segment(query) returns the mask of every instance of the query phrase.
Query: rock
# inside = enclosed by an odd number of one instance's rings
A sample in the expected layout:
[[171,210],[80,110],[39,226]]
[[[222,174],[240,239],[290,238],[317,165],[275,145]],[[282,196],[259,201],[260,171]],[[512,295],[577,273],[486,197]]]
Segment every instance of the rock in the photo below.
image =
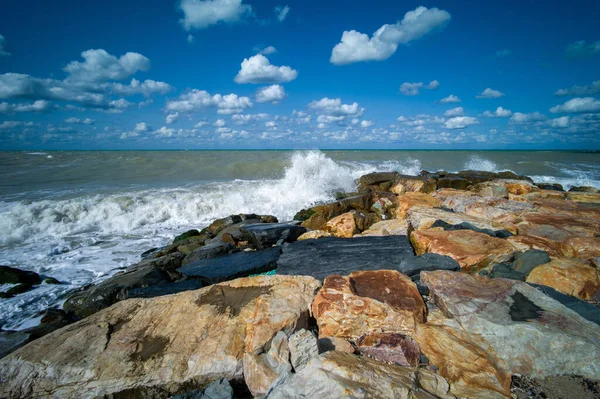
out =
[[512,263],[513,269],[522,274],[526,277],[535,268],[540,265],[550,262],[550,258],[547,252],[539,250],[527,250],[529,251],[515,253],[514,259]]
[[393,198],[384,197],[380,197],[380,198],[374,201],[372,207],[371,205],[370,211],[378,215],[379,217],[384,219],[391,215],[391,210],[394,206]]
[[38,274],[34,272],[22,270],[13,267],[7,266],[0,266],[0,284],[24,284],[30,286],[40,284],[42,280]]
[[417,208],[409,210],[407,214],[407,220],[412,230],[425,230],[434,227],[440,227],[446,230],[461,230],[466,229],[480,232],[495,237],[507,237],[513,235],[504,226],[487,221],[486,219],[470,216],[463,214],[435,208]]
[[553,213],[531,213],[523,214],[521,218],[522,222],[517,225],[519,234],[543,238],[555,241],[561,241],[572,236],[593,237],[600,233],[600,221],[570,214],[557,213],[556,211]]
[[55,278],[51,277],[46,277],[42,282],[43,284],[54,285],[58,285],[62,284],[60,281]]
[[597,193],[600,191],[599,190],[593,187],[589,186],[576,186],[572,187],[567,191],[572,192],[591,193]]
[[127,298],[151,298],[160,296],[176,294],[181,292],[200,289],[206,285],[202,280],[194,279],[180,281],[141,288],[135,288],[127,291]]
[[173,396],[172,399],[233,399],[234,395],[233,389],[229,383],[228,379],[220,379],[212,382],[203,390],[197,390],[190,392]]
[[174,236],[173,243],[175,243],[195,236],[199,236],[201,233],[196,229],[191,229],[175,237]]
[[32,285],[28,284],[12,284],[9,288],[4,291],[0,292],[0,298],[11,298],[15,296],[28,291],[32,289],[33,287]]
[[352,238],[354,234],[360,233],[357,229],[353,213],[347,212],[328,221],[325,226],[325,230],[329,232],[333,235],[337,237],[344,238]]
[[558,291],[548,286],[533,284],[529,284],[541,292],[564,305],[584,318],[600,326],[600,308],[578,298],[558,292]]
[[[312,230],[324,230],[327,222],[333,218],[354,209],[357,210],[369,210],[373,204],[373,199],[371,194],[363,194],[357,196],[349,197],[332,203],[316,206],[311,209],[312,215],[301,224],[303,226]],[[304,214],[309,213],[305,211]]]
[[511,260],[516,249],[510,242],[481,233],[468,230],[447,231],[435,229],[420,231],[413,231],[409,237],[417,254],[434,253],[451,257],[458,262],[462,270],[469,271],[477,271],[481,269]]
[[437,188],[450,188],[460,190],[468,190],[472,186],[473,182],[467,179],[459,177],[446,177],[437,179]]
[[484,197],[499,198],[508,198],[508,194],[509,194],[508,190],[505,185],[500,182],[496,181],[492,181],[490,182],[486,182],[475,185],[472,189],[472,191],[477,192],[480,196]]
[[180,266],[184,266],[201,260],[214,258],[216,257],[230,254],[236,251],[236,248],[230,243],[217,242],[213,242],[203,246],[202,246],[189,253],[182,261]]
[[324,237],[330,237],[333,235],[332,234],[326,231],[320,230],[312,230],[314,231],[309,231],[303,234],[299,237],[298,236],[298,241],[306,240],[311,239],[316,239]]
[[371,334],[362,336],[355,341],[358,353],[383,362],[396,364],[402,366],[407,366],[418,367],[420,358],[420,351],[417,343],[407,336],[403,334],[391,333],[373,333]]
[[[494,198],[483,198],[475,196],[468,197],[466,196],[448,197],[443,203],[443,207],[471,216],[489,220],[509,216],[516,217],[524,213],[534,211],[534,206],[528,203]],[[500,219],[499,221],[501,224],[504,219]]]
[[503,185],[507,189],[508,193],[516,195],[520,195],[527,194],[532,192],[539,191],[539,188],[532,183],[528,181],[523,180],[505,179],[496,181]]
[[443,379],[425,370],[385,364],[374,360],[342,352],[332,351],[320,355],[309,362],[307,366],[298,373],[292,375],[277,386],[267,395],[265,399],[304,398],[400,398],[450,398],[447,391],[448,385]]
[[409,192],[402,196],[398,197],[396,201],[397,205],[395,216],[395,218],[400,219],[405,219],[408,211],[412,208],[431,208],[440,207],[442,203],[438,199],[431,196],[427,194],[415,192]]
[[254,397],[260,396],[264,396],[271,386],[287,376],[291,371],[292,367],[289,362],[290,353],[286,334],[280,330],[274,337],[269,345],[270,347],[267,352],[259,355],[249,353],[245,353],[243,359],[243,369],[245,382]]
[[526,281],[529,283],[543,285],[551,287],[564,294],[574,296],[584,300],[590,300],[594,293],[600,289],[600,281],[597,268],[586,263],[577,260],[563,259],[554,259],[548,263],[535,267],[530,273]]
[[567,199],[573,201],[577,202],[590,203],[600,203],[600,193],[596,192],[595,193],[587,192],[568,192],[567,195]]
[[295,371],[298,372],[314,357],[318,356],[319,352],[317,340],[313,333],[304,329],[301,329],[290,336],[288,342],[291,357],[291,363]]
[[536,186],[542,190],[547,190],[558,191],[560,192],[565,190],[561,184],[553,183],[534,183],[535,185]]
[[[565,375],[580,375],[587,378],[600,379],[600,365],[597,361],[600,355],[600,327],[529,285],[520,281],[497,279],[443,271],[422,272],[421,281],[429,287],[435,303],[447,318],[436,322],[453,335],[464,335],[465,346],[476,347],[484,352],[491,363],[496,363],[496,369],[511,373],[540,378],[558,374]],[[416,339],[425,354],[434,365],[431,345],[439,345],[444,362],[449,368],[453,361],[462,362],[459,358],[451,361],[454,338],[442,341],[434,337],[425,342],[420,335],[422,325],[419,325]],[[440,374],[446,377],[452,385],[454,380],[445,373],[441,364]],[[434,317],[430,317],[428,324],[433,324]],[[455,369],[460,373],[462,366]]]
[[413,257],[406,257],[402,259],[397,269],[404,274],[410,277],[414,280],[420,280],[420,272],[425,271],[443,270],[454,271],[460,271],[460,266],[457,261],[448,256],[441,255],[434,253],[427,253],[422,255]]
[[319,354],[324,353],[330,351],[336,351],[350,353],[355,353],[354,347],[348,340],[336,337],[327,337],[323,338],[318,338],[317,342]]
[[376,332],[386,332],[410,334],[414,332],[416,322],[425,322],[427,309],[421,297],[415,284],[406,276],[391,270],[354,272],[347,277],[337,276],[328,276],[312,305],[313,314],[319,327],[319,338],[332,336],[349,339],[356,339],[364,335]]
[[464,190],[460,190],[448,188],[442,188],[431,194],[433,196],[443,202],[450,197],[458,197],[463,196],[470,197],[474,196],[479,197],[477,194],[471,191]]
[[0,361],[0,397],[14,398],[31,397],[58,397],[63,398],[116,396],[155,397],[166,397],[189,390],[190,386],[201,386],[220,378],[238,379],[242,377],[242,360],[245,353],[260,353],[279,331],[290,333],[305,326],[309,316],[309,308],[320,282],[309,277],[268,276],[241,279],[179,294],[148,299],[132,299],[120,302],[109,308],[30,343]]
[[414,192],[431,193],[436,191],[437,185],[435,179],[428,178],[421,176],[416,176],[400,175],[395,181],[391,188],[390,187],[390,192],[394,193],[398,195],[403,195],[407,192]]
[[368,187],[369,186],[377,185],[383,183],[393,181],[400,177],[399,172],[374,172],[362,176],[358,179],[357,184],[359,191]]
[[403,219],[394,219],[390,220],[384,220],[373,224],[366,230],[359,234],[359,236],[379,236],[402,235],[407,235],[408,225],[407,221]]
[[600,383],[584,378],[577,376],[555,376],[542,379],[533,379],[521,376],[513,376],[512,380],[511,391],[512,397],[517,399],[534,398],[559,399],[566,398],[576,398],[580,399],[600,397]]
[[37,315],[41,316],[40,323],[41,324],[21,331],[30,335],[29,340],[30,341],[40,338],[52,332],[70,324],[76,321],[63,310],[59,309],[48,309]]
[[250,224],[240,227],[240,231],[244,234],[244,238],[251,242],[257,249],[261,249],[270,247],[280,242],[292,242],[296,241],[298,237],[307,232],[307,228],[297,225],[278,223],[263,223],[259,224]]
[[202,278],[207,282],[212,284],[240,277],[246,277],[252,274],[256,274],[274,270],[277,266],[277,261],[281,251],[279,247],[275,247],[259,251],[246,251],[213,258],[200,260],[186,265],[176,270],[185,276],[193,278]]
[[172,281],[167,273],[150,265],[149,266],[139,267],[124,273],[117,274],[106,280],[98,284],[77,292],[69,297],[64,304],[63,308],[66,312],[79,318],[84,318],[112,305],[117,302],[128,297],[128,292],[132,289],[152,286],[167,283]]
[[185,256],[181,253],[175,252],[158,258],[148,259],[130,266],[125,270],[129,272],[141,269],[150,268],[154,268],[164,272],[173,280],[177,279],[181,277],[175,270],[180,267]]
[[[0,331],[0,359],[6,356],[20,348],[29,342],[30,334],[20,331]],[[0,382],[4,382],[1,379]]]

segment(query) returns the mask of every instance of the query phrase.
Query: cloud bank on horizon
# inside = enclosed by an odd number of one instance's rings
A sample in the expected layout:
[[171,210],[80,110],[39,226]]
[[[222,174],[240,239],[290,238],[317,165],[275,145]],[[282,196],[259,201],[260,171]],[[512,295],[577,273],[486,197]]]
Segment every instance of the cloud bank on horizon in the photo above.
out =
[[[376,0],[367,14],[361,6],[339,2],[290,4],[244,0],[180,0],[168,7],[157,0],[142,11],[125,1],[121,18],[100,10],[64,9],[64,19],[72,23],[79,36],[58,30],[47,35],[36,26],[36,15],[22,19],[27,10],[7,10],[0,19],[0,149],[213,148],[597,148],[600,143],[600,32],[592,37],[594,19],[558,5],[541,11],[518,2],[490,2],[477,12],[489,18],[482,22],[456,0],[441,7],[418,6],[412,9]],[[550,23],[558,15],[573,22],[562,31]],[[98,35],[88,31],[92,15],[107,23],[97,27]],[[505,18],[517,7],[523,17],[506,25]],[[50,11],[46,4],[39,9],[40,16]],[[528,15],[536,15],[537,20],[524,21]],[[321,7],[318,16],[313,9],[318,3]],[[118,33],[127,30],[137,33],[128,35]],[[589,5],[599,12],[600,5]]]

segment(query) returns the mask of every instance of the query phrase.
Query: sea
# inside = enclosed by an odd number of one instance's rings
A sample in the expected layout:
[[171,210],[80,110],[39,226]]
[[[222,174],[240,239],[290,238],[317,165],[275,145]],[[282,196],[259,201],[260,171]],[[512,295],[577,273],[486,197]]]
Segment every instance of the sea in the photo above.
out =
[[52,306],[61,306],[67,294],[77,288],[103,280],[129,265],[140,261],[140,254],[151,248],[166,245],[178,234],[189,229],[204,227],[215,219],[238,213],[274,214],[281,221],[291,220],[299,209],[333,200],[337,191],[355,191],[355,180],[364,174],[376,171],[395,171],[414,176],[424,170],[453,172],[462,170],[509,171],[529,176],[536,182],[560,183],[567,189],[573,186],[592,186],[600,189],[600,153],[592,151],[340,151],[303,151],[50,151],[0,152],[0,265],[9,265],[58,279],[62,285],[41,285],[30,291],[9,299],[0,299],[0,325],[4,329],[23,329],[38,324],[40,311]]

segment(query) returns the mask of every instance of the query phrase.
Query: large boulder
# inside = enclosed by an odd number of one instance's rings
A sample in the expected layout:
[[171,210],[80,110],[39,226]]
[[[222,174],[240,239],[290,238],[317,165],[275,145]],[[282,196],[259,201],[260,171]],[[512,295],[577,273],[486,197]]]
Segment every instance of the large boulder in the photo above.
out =
[[325,224],[325,230],[329,232],[333,235],[337,237],[344,238],[352,238],[354,234],[359,233],[355,222],[354,215],[350,212],[348,212],[333,218]]
[[364,335],[379,332],[414,334],[416,323],[425,322],[427,310],[416,286],[410,278],[396,271],[390,270],[355,272],[346,277],[336,275],[327,277],[312,305],[312,311],[319,327],[319,338],[334,337],[349,339],[357,339]]
[[357,181],[357,185],[359,190],[363,190],[368,188],[372,186],[376,186],[385,183],[391,183],[401,176],[398,172],[393,171],[391,172],[375,172],[364,175],[360,177]]
[[267,394],[266,399],[319,398],[372,398],[427,399],[440,398],[447,399],[454,398],[449,392],[449,385],[444,379],[427,370],[386,364],[371,359],[337,351],[332,351],[323,354],[310,361],[307,366],[298,373],[291,375],[276,386]]
[[303,220],[301,225],[312,230],[324,230],[327,222],[333,218],[354,209],[355,210],[369,210],[373,204],[373,199],[371,194],[362,194],[356,196],[348,197],[335,202],[316,206],[307,210],[302,210],[296,215],[295,220]]
[[245,353],[243,358],[244,380],[250,391],[254,397],[260,396],[264,396],[271,386],[275,384],[281,379],[285,378],[292,371],[292,366],[290,363],[290,352],[287,335],[283,331],[279,331],[268,345],[269,347],[266,352],[261,354]]
[[222,378],[241,380],[244,353],[260,354],[280,330],[288,334],[306,326],[311,302],[320,283],[311,277],[265,276],[241,279],[193,291],[150,299],[132,299],[124,301],[76,323],[42,337],[0,360],[0,397],[13,398],[69,398],[114,396],[119,397],[167,397],[196,387],[201,388],[213,380]]
[[40,276],[36,273],[31,271],[27,271],[12,267],[8,266],[0,266],[0,284],[18,284],[35,285],[40,284],[42,280]]
[[461,268],[466,271],[476,271],[501,263],[509,261],[513,258],[513,254],[517,249],[508,241],[498,238],[492,237],[486,234],[468,230],[445,231],[438,228],[420,231],[416,230],[411,233],[410,239],[417,254],[434,253],[451,257],[458,262]]
[[434,179],[421,176],[414,176],[402,175],[396,178],[391,188],[390,187],[390,192],[394,193],[398,195],[403,195],[408,192],[414,192],[431,193],[435,191],[437,187],[436,182]]
[[409,192],[402,196],[397,197],[396,201],[397,205],[395,214],[395,218],[400,219],[405,219],[408,211],[413,208],[433,208],[441,206],[441,201],[436,198],[432,197],[431,195],[418,192]]
[[406,220],[402,219],[392,219],[390,220],[385,220],[377,222],[372,225],[366,230],[359,234],[359,236],[383,236],[398,235],[402,235],[406,236],[408,233],[408,224]]
[[598,269],[594,266],[578,260],[572,259],[554,259],[548,263],[535,267],[528,276],[526,281],[529,283],[543,285],[551,287],[562,293],[580,298],[588,301],[600,288],[600,280],[598,274]]
[[493,237],[505,237],[513,235],[504,226],[494,223],[482,218],[475,217],[438,208],[416,208],[408,211],[407,220],[412,230],[425,230],[434,227],[441,227],[445,230],[460,230],[467,229],[487,234]]
[[471,216],[489,220],[500,218],[499,222],[505,220],[508,216],[517,217],[524,213],[534,211],[534,206],[528,203],[513,201],[501,198],[483,198],[475,196],[468,197],[466,196],[454,196],[446,198],[443,204],[445,208]]
[[236,252],[236,248],[232,243],[226,242],[220,242],[216,241],[200,247],[188,253],[182,261],[180,266],[182,266],[202,260],[230,254]]
[[299,236],[307,232],[306,228],[298,225],[282,223],[261,223],[257,224],[247,224],[239,228],[244,235],[244,238],[251,242],[257,249],[261,249],[270,247],[280,242],[293,242],[297,240]]
[[405,366],[419,367],[421,355],[418,344],[408,336],[404,334],[394,333],[381,333],[377,332],[362,336],[354,341],[359,354],[384,362]]

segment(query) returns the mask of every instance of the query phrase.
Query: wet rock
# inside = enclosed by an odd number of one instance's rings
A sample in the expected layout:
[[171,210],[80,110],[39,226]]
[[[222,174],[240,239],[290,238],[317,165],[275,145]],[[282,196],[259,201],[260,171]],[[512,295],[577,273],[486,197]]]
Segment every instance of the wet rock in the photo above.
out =
[[201,260],[213,258],[224,255],[230,254],[236,251],[236,249],[233,244],[229,243],[218,242],[214,242],[198,248],[187,255],[182,261],[180,266],[184,266]]
[[379,236],[402,235],[407,235],[408,225],[407,221],[403,219],[393,219],[391,220],[385,220],[377,222],[372,225],[366,230],[359,234],[359,236]]
[[364,335],[376,332],[385,332],[409,334],[414,333],[416,323],[425,321],[427,310],[415,284],[406,276],[391,270],[354,272],[347,277],[337,276],[331,276],[327,278],[312,305],[312,311],[319,327],[319,338],[332,336],[349,339],[356,339]]
[[28,284],[14,284],[4,291],[0,292],[0,298],[7,299],[28,291],[32,289],[33,287],[32,285]]
[[542,190],[562,191],[564,191],[564,189],[562,185],[557,183],[534,183],[536,186]]
[[357,196],[349,197],[332,203],[316,206],[311,209],[312,215],[301,224],[303,226],[312,230],[325,230],[326,223],[333,218],[354,209],[355,210],[369,210],[373,204],[373,199],[371,194],[363,194]]
[[46,277],[42,282],[43,284],[54,285],[58,285],[62,284],[60,281],[55,278],[51,277]]
[[[464,334],[464,344],[484,351],[498,370],[541,378],[555,374],[578,375],[594,379],[600,378],[600,365],[596,360],[600,355],[600,327],[584,318],[555,300],[523,282],[503,279],[491,279],[459,273],[437,271],[421,273],[421,281],[431,289],[431,296],[447,318],[435,321],[453,335]],[[449,365],[453,339],[442,341],[428,338],[428,344],[419,338],[420,331],[415,338],[423,351],[434,365],[432,350],[428,349],[435,341],[442,345],[444,362]],[[428,324],[432,324],[433,317],[429,317]],[[442,363],[441,375],[445,376]],[[453,379],[446,375],[451,384]]]
[[201,233],[196,229],[191,229],[175,237],[174,236],[173,243],[175,243],[195,236],[199,236]]
[[452,212],[443,209],[431,208],[417,208],[409,210],[407,216],[407,220],[412,230],[425,230],[434,227],[440,227],[446,230],[461,230],[466,229],[471,230],[489,235],[493,237],[507,237],[513,235],[504,226],[490,222],[486,219],[475,217],[460,213]]
[[171,280],[177,279],[181,277],[175,270],[180,267],[185,256],[181,253],[175,252],[158,258],[148,259],[130,266],[125,270],[129,272],[141,269],[155,268],[168,274]]
[[186,265],[176,270],[186,277],[195,278],[200,278],[207,282],[212,284],[240,277],[246,277],[252,274],[256,274],[271,271],[277,267],[277,262],[281,251],[279,247],[275,247],[259,251],[246,251],[218,257],[200,260]]
[[319,355],[317,339],[313,333],[305,329],[301,329],[290,336],[288,341],[291,363],[295,371],[298,372],[313,358]]
[[20,269],[8,266],[0,266],[0,284],[22,284],[30,286],[40,284],[42,280],[38,274],[34,272],[22,270]]
[[243,234],[245,239],[249,241],[258,249],[268,248],[280,242],[294,242],[303,234],[308,230],[306,228],[298,225],[279,223],[263,223],[259,224],[250,224],[240,227],[240,230]]
[[409,192],[404,195],[396,198],[397,206],[395,214],[395,218],[400,219],[405,219],[408,211],[413,208],[431,208],[440,207],[441,203],[438,199],[431,196],[427,194],[416,192]]
[[418,367],[420,359],[420,352],[418,344],[409,337],[403,334],[391,333],[373,333],[371,334],[362,336],[355,341],[358,353],[383,362],[396,364],[402,366],[407,366]]
[[76,321],[76,320],[69,315],[64,310],[58,309],[48,309],[40,313],[38,317],[41,315],[40,324],[22,331],[25,333],[30,334],[29,341],[31,341],[42,337],[52,332],[68,325]]
[[528,283],[543,285],[551,287],[564,294],[574,296],[586,300],[590,299],[600,288],[600,281],[597,268],[581,261],[568,259],[554,259],[548,263],[535,267],[530,273],[527,278]]
[[124,301],[76,323],[36,340],[0,360],[0,397],[12,398],[33,397],[52,397],[69,398],[135,394],[141,397],[150,392],[157,397],[166,397],[179,393],[191,385],[200,386],[220,378],[238,379],[242,377],[242,360],[245,353],[260,353],[279,331],[289,333],[305,326],[314,295],[320,284],[317,280],[307,277],[270,276],[245,278],[193,291],[149,299],[132,299]]
[[247,386],[254,397],[260,396],[264,396],[271,386],[287,376],[291,372],[292,367],[289,361],[290,354],[287,337],[285,333],[280,330],[271,341],[269,345],[269,349],[264,353],[257,355],[250,353],[245,353],[243,359],[244,378]]
[[326,231],[320,230],[314,230],[305,233],[298,237],[298,241],[313,239],[316,239],[324,237],[330,237],[333,235],[332,234]]
[[160,296],[176,294],[181,292],[200,289],[206,285],[202,280],[194,279],[187,280],[141,288],[135,288],[127,291],[127,298],[151,298]]
[[277,386],[267,395],[265,399],[302,398],[433,398],[438,397],[447,399],[448,385],[443,379],[425,370],[385,364],[374,360],[342,352],[332,351],[320,355],[309,362],[307,366],[298,373],[292,375]]
[[399,172],[374,172],[362,176],[358,179],[357,184],[359,191],[368,187],[369,186],[378,185],[387,182],[391,182],[395,180],[400,177]]
[[510,242],[481,233],[469,230],[446,231],[435,229],[420,231],[412,231],[410,238],[416,253],[420,255],[427,253],[435,253],[448,256],[452,258],[458,262],[462,270],[469,271],[475,271],[511,260],[516,249]]

